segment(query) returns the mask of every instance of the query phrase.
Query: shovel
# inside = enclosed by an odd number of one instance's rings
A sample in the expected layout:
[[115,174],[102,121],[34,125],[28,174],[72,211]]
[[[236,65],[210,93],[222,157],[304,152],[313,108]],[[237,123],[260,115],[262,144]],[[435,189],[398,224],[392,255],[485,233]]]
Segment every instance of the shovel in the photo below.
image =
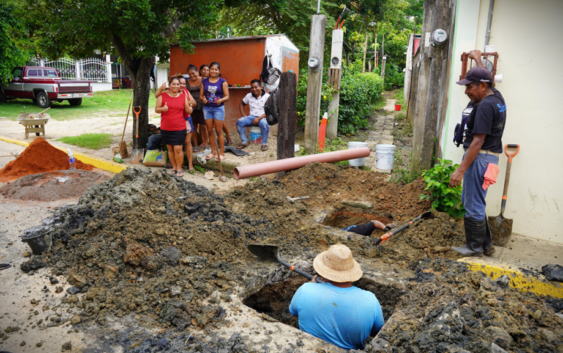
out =
[[[284,266],[297,273],[305,277],[310,280],[312,280],[313,276],[299,269],[298,269],[281,259],[278,253],[278,247],[274,245],[261,245],[254,244],[250,245],[247,245],[247,247],[250,252],[264,261],[274,262],[278,262]],[[326,283],[318,278],[317,277],[316,282],[319,283]]]
[[[507,200],[507,195],[511,171],[512,159],[518,154],[520,147],[518,144],[507,144],[505,147],[505,153],[508,158],[505,180],[500,213],[497,217],[489,217],[489,222],[493,245],[504,246],[508,241],[512,233],[512,228],[513,220],[504,217],[504,212]],[[514,149],[518,149],[513,153],[509,153],[507,149]]]
[[431,211],[427,211],[417,217],[411,221],[401,226],[396,228],[392,231],[384,234],[377,240],[375,245],[378,245],[384,242],[394,235],[408,228],[413,224],[419,220],[428,218],[431,214]]
[[[138,148],[139,130],[139,115],[141,111],[141,107],[135,107],[134,105],[133,109],[136,116],[136,138],[134,142],[134,147],[132,151],[132,154],[130,163],[133,164],[142,163],[143,159],[143,150]],[[137,108],[139,108],[138,110],[137,112]]]
[[133,97],[133,91],[131,94],[130,103],[129,105],[123,132],[122,135],[121,141],[119,145],[119,153],[121,157],[121,158],[125,158],[129,157],[129,153],[128,153],[126,144],[124,141],[124,136],[128,120],[128,116],[130,111],[131,106]]

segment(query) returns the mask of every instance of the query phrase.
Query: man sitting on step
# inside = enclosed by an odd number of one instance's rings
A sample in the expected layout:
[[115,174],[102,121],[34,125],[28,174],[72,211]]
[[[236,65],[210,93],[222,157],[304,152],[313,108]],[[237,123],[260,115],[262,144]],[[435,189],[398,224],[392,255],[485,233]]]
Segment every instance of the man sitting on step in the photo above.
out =
[[[249,145],[246,134],[246,127],[259,126],[261,131],[261,150],[265,152],[268,148],[267,142],[269,131],[269,125],[267,121],[264,106],[270,95],[263,90],[258,79],[253,79],[251,82],[251,93],[248,93],[243,99],[239,106],[239,109],[242,117],[236,121],[236,126],[242,143],[236,148],[243,149]],[[244,108],[245,104],[250,106],[250,116],[245,116]]]
[[328,250],[320,254],[314,259],[313,266],[316,272],[324,279],[326,283],[315,283],[317,275],[309,282],[302,285],[297,291],[292,299],[289,309],[290,313],[298,317],[299,326],[301,330],[344,349],[362,349],[364,341],[383,327],[384,321],[381,307],[375,295],[371,292],[352,286],[352,282],[359,280],[363,274],[359,264],[355,261],[349,248],[341,244],[331,245]]

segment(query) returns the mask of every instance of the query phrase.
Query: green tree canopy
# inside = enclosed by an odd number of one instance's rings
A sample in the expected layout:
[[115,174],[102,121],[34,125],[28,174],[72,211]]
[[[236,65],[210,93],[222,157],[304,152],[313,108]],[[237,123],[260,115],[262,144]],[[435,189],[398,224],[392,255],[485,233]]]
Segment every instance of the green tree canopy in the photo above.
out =
[[23,22],[16,14],[16,8],[15,4],[6,2],[0,2],[0,83],[12,78],[11,74],[13,67],[24,65],[30,57],[23,44],[21,33],[26,31]]
[[195,0],[191,1],[179,0],[25,0],[31,17],[42,19],[34,35],[39,39],[38,44],[48,57],[53,58],[69,55],[78,58],[90,56],[95,49],[104,52],[117,52],[133,79],[134,91],[134,105],[143,107],[140,117],[140,143],[142,147],[147,142],[148,106],[150,73],[155,63],[155,56],[165,60],[169,58],[170,43],[179,43],[182,49],[186,51],[193,49],[192,42],[208,38],[219,8],[224,4],[221,0]]

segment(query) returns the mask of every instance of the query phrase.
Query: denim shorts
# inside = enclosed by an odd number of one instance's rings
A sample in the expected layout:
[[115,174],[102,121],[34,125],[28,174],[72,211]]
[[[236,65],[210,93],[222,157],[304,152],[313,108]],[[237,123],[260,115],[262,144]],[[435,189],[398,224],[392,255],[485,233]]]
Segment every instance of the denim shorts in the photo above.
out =
[[203,112],[205,120],[214,119],[212,120],[224,121],[225,115],[225,109],[224,105],[222,106],[217,107],[205,106],[203,108]]

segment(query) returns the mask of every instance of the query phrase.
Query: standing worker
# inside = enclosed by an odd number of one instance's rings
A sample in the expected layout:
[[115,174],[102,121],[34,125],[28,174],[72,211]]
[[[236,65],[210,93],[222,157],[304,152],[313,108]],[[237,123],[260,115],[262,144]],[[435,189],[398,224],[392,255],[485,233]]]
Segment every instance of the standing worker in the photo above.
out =
[[[200,91],[200,98],[204,105],[203,110],[205,120],[209,133],[211,149],[211,153],[205,157],[207,161],[214,158],[218,162],[226,159],[224,152],[224,139],[221,132],[224,124],[225,112],[224,102],[229,101],[229,91],[227,81],[220,76],[220,64],[217,62],[212,62],[209,67],[210,77],[202,79],[202,85]],[[219,145],[219,156],[216,156],[216,142],[212,132],[214,127],[216,129]]]
[[471,101],[468,106],[473,108],[467,119],[467,126],[463,143],[465,152],[462,162],[452,175],[449,185],[453,187],[460,185],[463,179],[462,201],[466,212],[464,219],[466,246],[450,248],[464,256],[480,256],[484,253],[489,257],[494,251],[485,213],[486,204],[485,200],[488,184],[484,184],[486,174],[495,178],[498,173],[499,154],[503,151],[501,141],[506,121],[506,105],[501,93],[492,86],[493,79],[490,72],[481,65],[481,53],[477,51],[472,51],[469,56],[477,62],[479,66],[468,71],[465,78],[456,84],[466,86],[465,93]]
[[363,349],[363,343],[370,335],[374,335],[383,327],[384,321],[381,306],[373,293],[352,286],[352,282],[359,280],[363,273],[359,265],[353,258],[349,248],[341,244],[331,245],[328,250],[320,254],[314,259],[313,266],[317,273],[325,279],[327,283],[316,283],[316,275],[311,282],[303,284],[297,291],[292,299],[289,309],[290,313],[298,317],[300,331],[301,330],[344,349]]

